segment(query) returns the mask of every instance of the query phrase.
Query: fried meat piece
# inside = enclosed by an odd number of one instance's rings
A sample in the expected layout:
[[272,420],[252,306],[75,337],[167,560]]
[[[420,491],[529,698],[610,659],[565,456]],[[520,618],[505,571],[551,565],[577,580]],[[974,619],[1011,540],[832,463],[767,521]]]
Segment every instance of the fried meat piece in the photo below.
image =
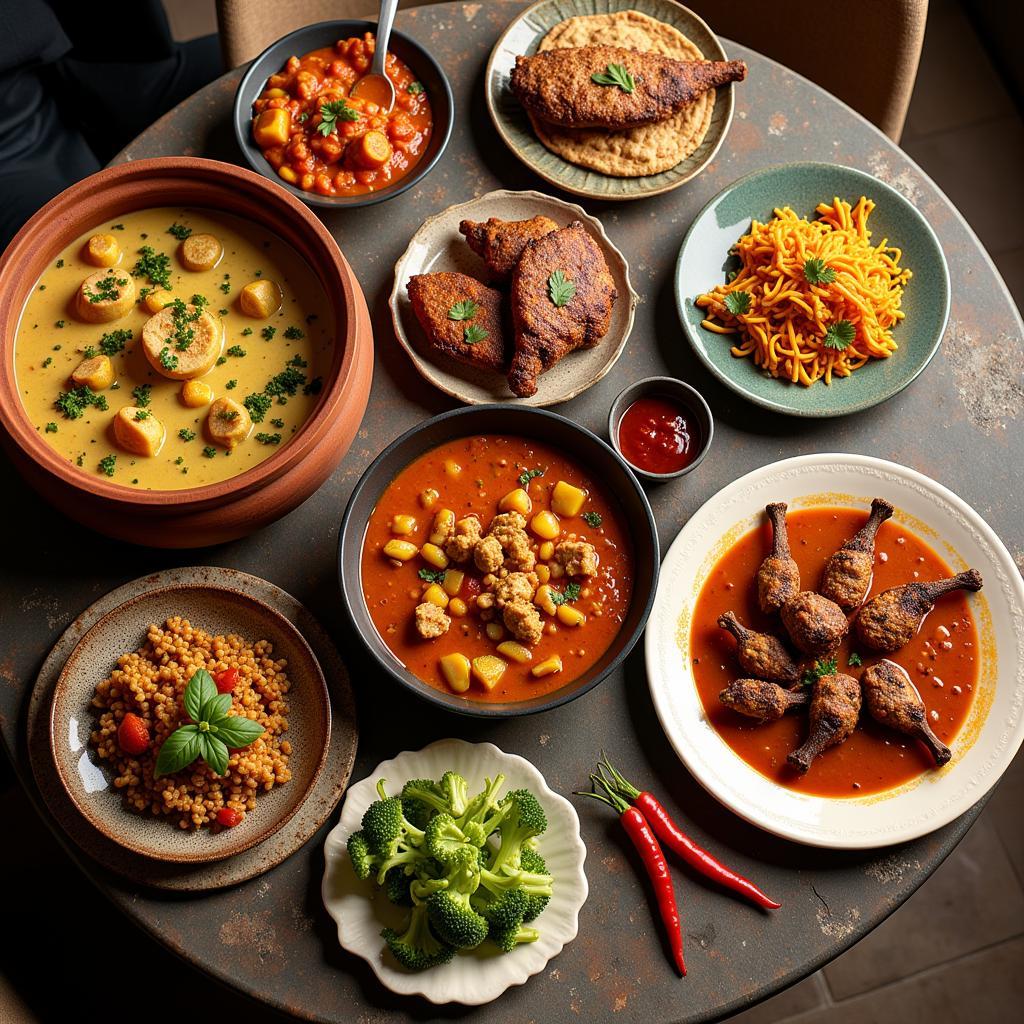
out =
[[[506,334],[502,319],[502,294],[463,274],[450,271],[411,276],[407,286],[410,300],[430,346],[443,354],[470,365],[501,372],[508,366]],[[465,316],[466,309],[459,310],[460,317],[452,318],[457,303],[474,303],[477,308],[473,316]],[[481,330],[487,332],[478,340],[472,340]]]
[[827,749],[845,742],[857,726],[862,701],[860,684],[856,679],[844,674],[822,676],[815,685],[810,704],[810,730],[807,738],[802,746],[788,755],[787,762],[803,775],[807,772],[815,758]]
[[782,621],[794,645],[802,652],[816,658],[827,656],[836,650],[848,631],[848,621],[841,608],[832,601],[813,592],[804,591],[787,601],[781,609]]
[[523,643],[536,644],[543,637],[543,622],[537,609],[531,602],[522,600],[514,600],[505,604],[503,611],[503,620],[505,625],[516,638]]
[[821,595],[833,601],[848,612],[862,603],[870,588],[873,573],[875,538],[880,525],[894,515],[894,507],[884,499],[876,498],[872,501],[870,516],[862,528],[827,560],[819,589]]
[[748,678],[742,678],[735,680],[719,693],[719,698],[722,703],[745,716],[761,722],[771,722],[779,720],[791,709],[805,706],[810,698],[805,691],[793,691],[787,690],[772,682]]
[[535,593],[539,582],[538,577],[533,572],[512,572],[497,581],[494,590],[496,602],[500,608],[508,603],[521,602],[532,602]]
[[498,540],[491,535],[482,539],[477,543],[473,554],[474,564],[482,573],[494,573],[504,565],[504,552]]
[[772,525],[773,537],[771,553],[762,561],[757,573],[756,580],[759,606],[765,614],[779,611],[783,604],[800,591],[799,569],[791,554],[788,538],[786,519],[787,505],[782,502],[767,504],[765,512]]
[[506,221],[493,217],[484,222],[464,220],[460,223],[459,230],[465,237],[470,249],[484,260],[489,271],[499,280],[509,278],[526,245],[531,241],[557,230],[558,224],[546,216],[539,215],[529,219],[518,221]]
[[795,683],[800,676],[797,665],[783,644],[775,637],[769,634],[755,632],[743,626],[733,612],[729,611],[719,617],[716,623],[735,637],[737,641],[736,655],[741,668],[757,678],[773,682]]
[[525,532],[526,520],[521,514],[513,511],[497,515],[492,519],[488,532],[489,536],[497,539],[506,555],[505,568],[526,572],[532,571],[536,563],[536,557],[532,549],[529,535]]
[[445,545],[445,552],[448,558],[455,562],[460,563],[467,561],[473,553],[482,535],[482,529],[479,520],[474,516],[468,516],[458,521],[455,525],[454,533],[447,541]]
[[432,639],[440,636],[447,632],[451,623],[449,616],[438,606],[429,602],[423,602],[415,607],[415,627],[420,636],[426,639]]
[[927,747],[938,767],[946,764],[951,758],[951,750],[934,733],[929,725],[926,708],[920,694],[903,668],[889,660],[883,660],[864,671],[861,677],[861,685],[865,704],[872,717],[880,723],[919,740]]
[[[513,273],[511,289],[512,316],[515,333],[515,345],[508,377],[511,390],[518,396],[525,397],[537,393],[537,376],[574,349],[595,346],[608,331],[617,291],[602,250],[580,222],[576,221],[527,245]],[[564,304],[556,305],[552,293],[551,278],[557,271],[574,289],[570,297],[560,296]]]
[[[682,61],[651,52],[641,52],[612,46],[587,46],[555,49],[528,56],[517,56],[510,83],[513,92],[524,107],[541,121],[564,128],[599,128],[614,131],[634,128],[665,120],[710,90],[746,77],[747,68],[743,61]],[[634,81],[631,91],[614,83],[599,84],[593,77],[606,78],[612,65],[622,66]]]
[[596,550],[592,544],[582,541],[568,539],[558,543],[555,548],[555,558],[562,565],[569,576],[597,576],[599,560]]

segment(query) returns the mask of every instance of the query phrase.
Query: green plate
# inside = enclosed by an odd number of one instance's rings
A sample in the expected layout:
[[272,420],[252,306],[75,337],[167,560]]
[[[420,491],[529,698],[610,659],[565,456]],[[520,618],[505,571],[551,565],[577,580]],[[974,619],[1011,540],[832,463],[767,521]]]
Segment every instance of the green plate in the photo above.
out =
[[[868,173],[844,166],[821,163],[796,163],[767,168],[739,179],[716,196],[700,212],[683,240],[676,268],[675,287],[678,312],[688,338],[702,362],[726,386],[760,406],[791,415],[822,418],[846,415],[873,407],[903,390],[925,369],[941,343],[949,315],[951,290],[948,267],[938,239],[920,212],[898,192]],[[752,219],[767,221],[776,207],[790,206],[798,215],[813,217],[816,205],[836,197],[855,203],[863,194],[877,203],[868,223],[874,241],[885,239],[903,250],[902,265],[914,272],[901,299],[906,318],[893,330],[899,348],[889,359],[873,360],[848,377],[806,387],[774,379],[756,367],[751,359],[734,357],[729,353],[736,336],[715,334],[700,327],[704,312],[695,306],[694,298],[725,280],[732,246],[748,230]]]
[[617,178],[577,166],[549,151],[535,136],[526,113],[510,91],[509,80],[516,56],[534,54],[545,35],[555,26],[572,17],[635,10],[675,27],[691,40],[707,59],[720,61],[728,59],[717,37],[700,17],[674,0],[539,0],[513,20],[494,46],[486,70],[485,87],[488,110],[500,136],[520,160],[543,179],[571,194],[609,201],[638,199],[668,192],[694,177],[712,160],[725,138],[735,110],[733,85],[719,87],[709,129],[697,150],[670,170],[657,174],[631,178]]

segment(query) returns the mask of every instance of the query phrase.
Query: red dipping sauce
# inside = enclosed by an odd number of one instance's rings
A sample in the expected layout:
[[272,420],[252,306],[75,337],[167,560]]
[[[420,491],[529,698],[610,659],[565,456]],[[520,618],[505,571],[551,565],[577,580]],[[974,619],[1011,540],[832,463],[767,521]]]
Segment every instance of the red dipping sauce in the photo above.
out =
[[649,473],[668,474],[683,470],[697,459],[703,446],[702,431],[696,418],[685,406],[666,398],[654,395],[640,398],[629,406],[620,421],[618,429],[618,442],[621,453],[629,463]]

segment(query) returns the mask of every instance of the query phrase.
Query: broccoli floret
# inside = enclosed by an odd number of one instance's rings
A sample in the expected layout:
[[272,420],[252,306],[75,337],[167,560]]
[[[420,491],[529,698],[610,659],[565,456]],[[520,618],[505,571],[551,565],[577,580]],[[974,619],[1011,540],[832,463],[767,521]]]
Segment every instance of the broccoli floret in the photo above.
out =
[[504,812],[495,812],[498,805],[498,793],[506,778],[500,773],[494,780],[485,779],[485,788],[470,800],[463,815],[456,820],[459,826],[465,830],[470,822],[478,823],[484,828],[486,837],[493,832],[504,816]]
[[480,885],[492,894],[496,896],[516,888],[521,888],[527,896],[551,897],[553,878],[547,874],[533,873],[522,870],[495,872],[485,869],[480,872]]
[[488,921],[474,910],[470,902],[470,893],[457,891],[450,888],[432,894],[426,901],[430,922],[437,934],[445,941],[458,948],[471,949],[479,945],[488,936]]
[[543,809],[532,793],[523,788],[509,793],[498,807],[504,814],[499,825],[501,843],[490,867],[493,872],[519,870],[522,849],[534,837],[543,833],[547,827],[547,820]]
[[378,884],[382,884],[387,871],[397,865],[414,865],[426,856],[420,848],[424,837],[423,831],[408,821],[403,812],[401,799],[397,797],[387,797],[382,779],[377,785],[381,798],[370,805],[363,816],[362,827],[370,852],[378,861]]
[[404,866],[397,866],[389,869],[386,873],[384,881],[385,893],[389,901],[397,905],[412,906],[413,900],[410,891],[410,886],[413,880],[413,875],[406,874]]
[[425,832],[424,847],[429,854],[443,865],[450,865],[468,858],[478,862],[478,851],[483,843],[482,831],[479,825],[471,822],[468,827],[469,835],[460,829],[451,814],[441,813],[434,816],[429,823]]
[[433,781],[427,779],[409,780],[403,788],[401,797],[405,815],[415,826],[425,829],[434,811],[443,812],[448,810],[447,801]]
[[455,818],[459,818],[466,813],[469,800],[468,784],[464,777],[452,771],[446,771],[442,776],[438,786],[448,803],[447,811]]
[[491,933],[489,937],[505,953],[511,952],[518,944],[536,941],[541,936],[537,929],[520,925],[518,928],[512,929],[498,930]]
[[488,922],[490,935],[499,932],[515,931],[523,924],[528,898],[521,888],[510,889],[495,897],[482,887],[471,898],[471,904]]
[[453,948],[435,937],[431,931],[426,907],[422,904],[414,906],[405,931],[401,935],[391,928],[385,928],[381,933],[393,955],[400,965],[409,970],[416,971],[427,969],[450,961],[456,952]]
[[366,880],[377,868],[380,862],[370,851],[366,835],[361,831],[357,831],[349,837],[347,845],[348,852],[356,875],[360,880]]
[[[543,857],[529,846],[524,846],[521,855],[520,866],[522,870],[539,875],[548,875],[547,867]],[[527,904],[524,921],[531,922],[544,910],[550,900],[550,896],[533,894],[527,896]]]

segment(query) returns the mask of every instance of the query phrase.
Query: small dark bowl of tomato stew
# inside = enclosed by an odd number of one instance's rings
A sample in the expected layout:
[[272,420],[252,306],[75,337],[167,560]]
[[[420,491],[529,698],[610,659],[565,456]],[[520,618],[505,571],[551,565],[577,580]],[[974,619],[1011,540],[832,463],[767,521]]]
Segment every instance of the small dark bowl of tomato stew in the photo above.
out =
[[622,391],[613,402],[609,415],[608,426],[610,441],[615,449],[638,476],[656,483],[686,475],[696,468],[708,454],[713,437],[714,425],[711,411],[703,396],[688,384],[671,377],[649,377],[636,382]]
[[406,34],[392,31],[387,72],[395,86],[397,100],[391,112],[385,114],[374,103],[349,97],[352,85],[369,70],[373,55],[375,22],[347,19],[306,26],[273,43],[251,63],[236,92],[233,116],[236,139],[251,168],[271,179],[311,206],[334,209],[371,205],[399,195],[421,180],[434,167],[448,144],[455,118],[451,88],[443,71],[428,51]]
[[[660,563],[656,525],[644,491],[619,455],[595,434],[568,419],[546,410],[503,404],[456,409],[419,424],[389,445],[364,472],[351,495],[340,529],[338,573],[343,600],[352,625],[379,669],[416,696],[450,711],[476,717],[507,718],[549,710],[585,694],[620,666],[643,632],[653,603]],[[559,510],[559,537],[572,543],[589,540],[598,554],[595,566],[575,583],[577,594],[569,597],[571,568],[549,581],[584,620],[569,622],[545,609],[543,634],[529,642],[531,654],[525,662],[505,652],[512,635],[489,636],[490,605],[473,608],[487,583],[474,559],[450,562],[459,578],[445,609],[451,622],[444,632],[420,636],[411,627],[416,605],[431,598],[424,592],[436,562],[425,562],[435,515],[458,508],[458,516],[479,517],[484,532],[506,491],[523,486],[533,497],[531,516],[544,509]],[[467,686],[451,686],[440,669],[442,658],[498,656],[508,661],[498,681],[487,683],[475,676]],[[582,505],[570,509],[555,503],[555,490],[568,482],[578,487]],[[387,544],[397,539],[419,550],[402,563],[388,557]],[[539,542],[535,572],[550,557]],[[549,675],[544,668],[558,654],[558,668]],[[439,586],[449,587],[445,572]]]

